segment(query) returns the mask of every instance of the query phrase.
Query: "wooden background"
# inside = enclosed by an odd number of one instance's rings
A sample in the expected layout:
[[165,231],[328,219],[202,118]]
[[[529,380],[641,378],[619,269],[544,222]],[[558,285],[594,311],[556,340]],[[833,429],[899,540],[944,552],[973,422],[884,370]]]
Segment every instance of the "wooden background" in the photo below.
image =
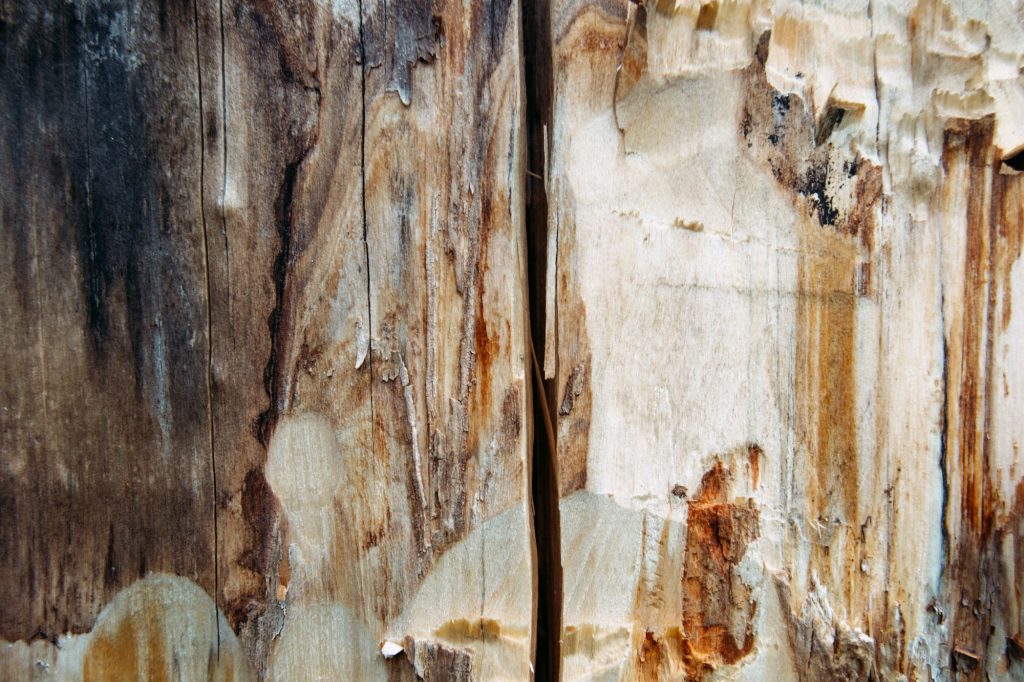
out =
[[1024,315],[1012,303],[1024,294],[1024,7],[1019,0],[826,0],[256,1],[33,0],[0,4],[0,564],[0,679],[688,679],[692,680],[1021,679],[1024,671]]

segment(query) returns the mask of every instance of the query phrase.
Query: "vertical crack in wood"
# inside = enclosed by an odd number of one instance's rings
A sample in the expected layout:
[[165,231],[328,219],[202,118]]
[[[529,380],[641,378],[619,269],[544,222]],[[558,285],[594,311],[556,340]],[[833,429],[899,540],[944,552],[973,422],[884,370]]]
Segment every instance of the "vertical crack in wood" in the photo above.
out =
[[278,197],[275,203],[275,220],[280,242],[280,247],[273,266],[273,277],[275,293],[275,305],[268,319],[271,347],[267,363],[264,370],[264,385],[269,401],[269,406],[260,416],[257,422],[257,434],[264,448],[268,448],[279,417],[289,408],[292,385],[289,369],[282,364],[287,360],[288,350],[283,346],[290,336],[294,322],[291,318],[288,278],[292,260],[293,232],[293,196],[300,166],[309,148],[301,152],[297,159],[287,164]]
[[535,670],[537,680],[558,680],[561,657],[562,574],[557,461],[557,444],[550,407],[555,391],[551,382],[544,382],[546,323],[546,292],[548,253],[548,200],[546,192],[546,132],[551,125],[553,88],[549,0],[521,0],[523,62],[524,66],[527,163],[524,170],[526,191],[527,276],[531,363],[533,367],[533,423],[544,425],[544,438],[533,437],[531,484],[534,537],[537,555],[537,595],[534,630],[536,639]]
[[359,16],[359,56],[361,81],[360,88],[361,97],[360,122],[360,185],[362,232],[365,268],[367,327],[366,333],[367,343],[366,358],[369,377],[370,429],[370,445],[372,461],[376,461],[375,442],[376,413],[374,403],[374,376],[372,304],[370,262],[368,240],[368,226],[366,204],[366,110],[367,106],[366,91],[366,82],[367,72],[363,1],[359,0],[358,6]]
[[949,401],[949,342],[946,334],[944,317],[945,301],[944,291],[940,297],[940,319],[942,338],[943,365],[942,370],[942,411],[940,437],[939,459],[942,493],[941,514],[942,562],[940,573],[940,583],[946,578],[948,563],[950,557],[951,545],[948,512],[949,508],[950,485],[948,463]]
[[219,580],[217,502],[217,488],[214,419],[212,394],[213,348],[212,298],[210,280],[210,263],[207,221],[205,207],[206,200],[205,181],[206,151],[205,137],[202,70],[200,46],[200,32],[198,0],[193,0],[195,50],[198,99],[198,127],[200,147],[200,174],[199,181],[200,213],[203,235],[204,272],[206,302],[207,368],[206,377],[208,429],[213,510],[213,566],[214,580],[213,615],[216,631],[216,654],[219,661],[221,640],[217,608],[217,599],[219,592]]
[[227,185],[228,163],[227,114],[226,56],[223,0],[219,0],[220,65],[221,91],[221,118],[222,176],[220,213],[225,262],[224,271],[229,275],[225,280],[225,287],[227,287],[227,309],[228,319],[231,319],[230,269],[230,255],[227,232]]

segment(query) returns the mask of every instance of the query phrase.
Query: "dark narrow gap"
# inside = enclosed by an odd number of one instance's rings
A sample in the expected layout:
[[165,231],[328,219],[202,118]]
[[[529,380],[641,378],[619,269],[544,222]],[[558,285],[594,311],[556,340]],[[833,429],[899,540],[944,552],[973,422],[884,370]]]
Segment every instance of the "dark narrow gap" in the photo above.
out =
[[213,529],[214,617],[216,632],[216,654],[219,661],[221,642],[217,601],[219,590],[218,532],[216,460],[215,455],[215,428],[212,393],[213,353],[213,331],[208,230],[205,206],[206,196],[205,183],[206,147],[205,141],[203,89],[198,0],[194,0],[193,4],[195,29],[195,50],[199,113],[198,124],[200,147],[200,212],[203,240],[204,270],[206,293],[207,370],[206,377],[208,426],[213,507]]
[[[227,103],[225,30],[224,25],[224,11],[223,0],[219,0],[220,59],[221,99],[221,121],[222,167],[221,206],[220,214],[225,263],[224,270],[227,275],[225,283],[227,298],[227,316],[230,321],[232,315],[231,292],[230,286],[231,276],[230,254],[227,231],[227,208],[228,156]],[[231,325],[229,324],[229,334]]]
[[949,563],[951,559],[951,543],[948,517],[950,488],[948,464],[949,400],[949,355],[948,340],[946,336],[944,313],[944,292],[940,297],[940,321],[942,325],[942,352],[943,356],[942,379],[942,410],[939,459],[942,492],[941,513],[941,532],[943,561],[940,571],[940,584],[945,579]]
[[369,376],[369,399],[371,411],[370,430],[371,453],[375,455],[375,426],[374,385],[372,337],[373,330],[370,262],[368,240],[368,225],[366,205],[366,81],[367,75],[364,7],[362,0],[358,1],[359,20],[359,58],[361,78],[360,95],[361,99],[360,122],[360,185],[362,233],[366,271],[367,338],[366,355],[367,369]]
[[1011,169],[1018,171],[1024,171],[1024,148],[1020,148],[1013,154],[1003,157],[1002,162]]
[[545,682],[559,680],[562,603],[562,574],[556,444],[553,428],[554,383],[543,379],[547,311],[546,306],[548,203],[546,191],[546,131],[551,130],[553,90],[549,0],[522,0],[522,25],[526,105],[527,163],[525,179],[528,295],[533,373],[533,416],[534,429],[531,483],[535,541],[537,552],[536,656],[535,667],[536,679]]

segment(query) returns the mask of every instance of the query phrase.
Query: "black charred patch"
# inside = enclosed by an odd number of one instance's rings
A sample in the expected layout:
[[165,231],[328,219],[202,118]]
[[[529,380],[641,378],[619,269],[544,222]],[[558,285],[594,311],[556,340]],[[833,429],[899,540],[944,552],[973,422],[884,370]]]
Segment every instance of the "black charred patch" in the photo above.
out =
[[284,360],[284,337],[290,333],[291,319],[288,303],[288,277],[293,257],[293,218],[294,196],[298,171],[303,157],[286,166],[275,206],[276,225],[280,241],[278,253],[274,261],[273,276],[275,295],[275,305],[268,318],[271,349],[264,371],[264,388],[271,404],[259,417],[256,424],[256,434],[263,446],[268,447],[274,429],[281,413],[285,410],[289,396],[284,395],[286,389],[288,368]]
[[0,201],[6,229],[14,230],[16,281],[24,304],[29,302],[35,278],[27,250],[38,220],[48,220],[51,210],[59,214],[58,243],[39,243],[37,248],[54,250],[58,259],[69,255],[75,265],[67,275],[76,279],[93,358],[99,369],[128,349],[134,366],[134,394],[153,403],[189,403],[204,387],[200,358],[192,339],[193,330],[204,328],[205,291],[191,287],[202,256],[188,237],[199,229],[199,216],[171,210],[176,177],[166,175],[166,168],[197,161],[198,131],[195,148],[162,148],[152,129],[170,119],[193,115],[194,102],[154,98],[151,75],[137,68],[137,46],[127,46],[120,24],[127,20],[109,5],[78,7],[61,5],[58,12],[32,12],[0,27],[4,51],[0,75],[5,94],[2,115],[11,156],[3,160],[8,185]]
[[790,95],[777,92],[774,92],[772,96],[772,109],[773,113],[776,117],[781,118],[788,114],[790,110]]
[[839,216],[839,212],[833,205],[827,190],[827,182],[828,170],[827,159],[817,163],[813,162],[809,164],[804,174],[802,182],[797,189],[799,193],[812,198],[815,203],[815,208],[819,222],[823,226],[835,226]]

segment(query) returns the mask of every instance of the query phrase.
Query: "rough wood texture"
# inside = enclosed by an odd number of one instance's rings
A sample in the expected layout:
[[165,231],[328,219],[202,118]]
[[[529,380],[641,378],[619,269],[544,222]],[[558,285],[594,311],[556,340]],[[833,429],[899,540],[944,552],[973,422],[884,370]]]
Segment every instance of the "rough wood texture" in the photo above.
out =
[[[530,427],[522,196],[523,94],[518,3],[294,2],[5,3],[0,12],[3,189],[3,311],[8,321],[2,358],[2,588],[0,678],[107,679],[220,678],[303,679],[447,678],[451,670],[478,678],[528,678],[532,652],[533,570],[528,492]],[[385,638],[405,648],[389,661],[379,651]]]
[[599,2],[559,0],[551,6],[555,88],[549,186],[551,259],[546,375],[556,386],[564,589],[562,669],[564,678],[737,679],[1011,679],[1024,675],[1016,643],[1021,637],[1022,373],[1022,315],[1010,305],[1021,292],[1022,180],[1014,156],[1024,144],[1024,15],[1016,2]]
[[12,641],[88,631],[100,610],[119,592],[153,570],[185,576],[212,595],[214,587],[214,509],[207,367],[208,312],[200,179],[203,155],[193,8],[187,7],[117,9],[102,3],[74,6],[56,3],[4,4],[0,26],[3,136],[0,140],[0,185],[4,336],[0,364],[0,447],[3,451],[0,538],[0,637]]
[[448,680],[537,679],[837,680],[1024,679],[1024,315],[1012,303],[1024,294],[1024,7],[1019,0],[950,3],[942,0],[556,0],[550,1],[216,0],[160,2],[33,0],[0,4],[0,316],[0,679]]

